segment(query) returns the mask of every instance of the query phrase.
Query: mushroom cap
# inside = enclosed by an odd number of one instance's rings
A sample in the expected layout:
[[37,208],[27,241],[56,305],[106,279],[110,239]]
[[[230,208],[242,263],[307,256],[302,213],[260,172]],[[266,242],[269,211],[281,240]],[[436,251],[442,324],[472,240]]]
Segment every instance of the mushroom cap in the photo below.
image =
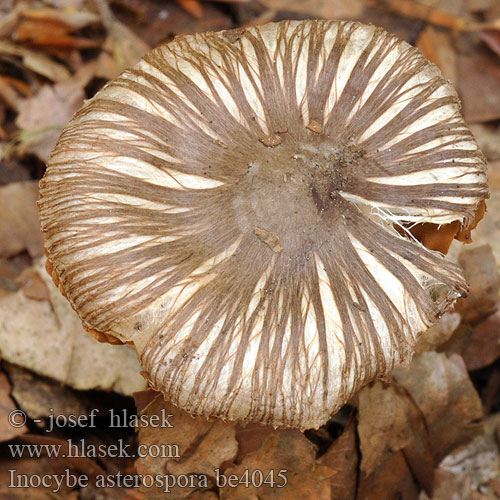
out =
[[323,425],[360,387],[410,359],[418,336],[468,290],[460,269],[438,252],[427,249],[410,232],[412,224],[458,224],[462,230],[470,225],[488,193],[484,158],[459,112],[459,99],[449,82],[415,48],[375,26],[353,22],[309,21],[273,23],[258,27],[180,37],[151,51],[137,65],[109,83],[82,107],[62,133],[41,183],[39,204],[47,254],[53,275],[87,329],[100,336],[134,344],[151,384],[175,404],[194,414],[306,429]]

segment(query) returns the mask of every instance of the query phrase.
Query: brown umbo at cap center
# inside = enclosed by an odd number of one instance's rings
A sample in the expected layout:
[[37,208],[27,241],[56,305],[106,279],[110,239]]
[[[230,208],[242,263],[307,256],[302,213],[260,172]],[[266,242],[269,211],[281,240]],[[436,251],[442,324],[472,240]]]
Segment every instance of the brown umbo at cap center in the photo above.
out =
[[304,428],[319,427],[365,383],[386,374],[396,365],[410,360],[417,337],[468,289],[459,267],[420,243],[417,227],[456,227],[451,237],[473,225],[488,193],[484,158],[459,113],[459,103],[454,89],[417,50],[379,28],[350,22],[304,21],[276,23],[249,29],[180,37],[151,51],[139,64],[108,84],[78,112],[61,135],[41,185],[40,210],[50,270],[85,325],[95,336],[134,344],[151,384],[174,403],[194,414]]

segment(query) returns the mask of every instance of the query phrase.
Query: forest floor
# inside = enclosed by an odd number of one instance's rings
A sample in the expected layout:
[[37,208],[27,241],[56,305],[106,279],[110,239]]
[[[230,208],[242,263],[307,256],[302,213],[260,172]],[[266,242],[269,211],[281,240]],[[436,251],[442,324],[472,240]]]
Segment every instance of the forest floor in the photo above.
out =
[[[0,8],[0,500],[85,499],[133,500],[161,498],[201,500],[233,499],[362,500],[489,500],[500,499],[500,123],[500,2],[494,0],[250,0],[207,2],[199,0],[2,0]],[[462,111],[489,162],[490,197],[486,215],[473,234],[473,244],[452,249],[464,271],[472,291],[422,337],[410,367],[396,369],[389,379],[368,385],[319,431],[278,430],[254,424],[243,425],[190,417],[147,387],[134,352],[127,347],[99,344],[82,329],[80,321],[44,271],[44,251],[37,210],[38,184],[60,131],[86,99],[157,44],[172,40],[176,35],[252,26],[281,19],[352,19],[379,25],[419,48],[456,87],[462,103]],[[159,415],[165,418],[162,426],[134,426],[137,414],[151,424]]]

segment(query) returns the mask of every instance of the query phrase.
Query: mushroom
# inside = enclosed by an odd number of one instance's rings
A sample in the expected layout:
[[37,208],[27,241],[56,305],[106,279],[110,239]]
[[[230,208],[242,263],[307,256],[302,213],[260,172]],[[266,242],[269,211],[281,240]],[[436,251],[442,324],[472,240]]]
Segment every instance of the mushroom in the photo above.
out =
[[[468,290],[460,268],[435,249],[470,230],[484,210],[484,200],[488,195],[484,158],[459,112],[459,100],[449,81],[413,47],[380,28],[355,22],[306,20],[273,23],[258,27],[179,37],[155,49],[88,100],[62,133],[40,185],[40,211],[50,272],[88,330],[99,339],[133,343],[150,383],[172,402],[192,414],[306,429],[320,426],[365,384],[388,374],[395,366],[410,361],[417,338]],[[432,249],[424,247],[422,233],[435,236],[444,228],[445,240]]]

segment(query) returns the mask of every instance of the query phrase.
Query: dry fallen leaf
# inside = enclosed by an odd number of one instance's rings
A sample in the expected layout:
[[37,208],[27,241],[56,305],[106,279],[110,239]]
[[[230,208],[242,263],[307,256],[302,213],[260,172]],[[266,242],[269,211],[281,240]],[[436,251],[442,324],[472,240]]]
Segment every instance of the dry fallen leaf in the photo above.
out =
[[470,128],[474,135],[483,153],[484,153],[488,160],[496,160],[500,159],[500,130],[496,128],[486,126],[482,124],[472,124]]
[[0,187],[0,257],[10,257],[23,251],[27,250],[32,257],[39,257],[44,254],[42,236],[39,227],[39,221],[37,205],[38,193],[38,184],[35,180],[25,182],[13,183]]
[[22,290],[0,297],[0,355],[9,362],[17,364],[81,390],[97,388],[113,390],[120,393],[129,395],[145,387],[146,383],[140,374],[140,369],[135,352],[129,346],[116,346],[99,343],[84,331],[79,319],[67,301],[61,294],[43,268],[43,262],[39,262],[36,267],[37,272],[45,282],[49,291],[50,301],[29,300],[24,294]]
[[270,9],[277,10],[300,13],[319,18],[332,19],[354,19],[359,18],[365,6],[365,2],[361,0],[351,0],[347,2],[343,0],[260,0],[260,3]]
[[322,128],[320,123],[314,120],[311,120],[306,127],[306,128],[315,133],[320,134],[322,133]]
[[358,431],[362,456],[358,498],[374,499],[385,498],[417,498],[419,492],[414,481],[430,495],[433,489],[433,469],[447,454],[475,436],[480,428],[475,422],[482,417],[481,401],[469,378],[462,360],[457,354],[448,359],[445,355],[434,352],[425,352],[414,359],[408,368],[398,368],[393,372],[394,383],[385,385],[379,382],[364,388],[359,394],[359,420]]
[[103,45],[103,51],[99,59],[97,75],[106,78],[112,78],[125,69],[136,64],[139,60],[150,48],[147,44],[124,24],[117,20],[114,15],[109,6],[105,0],[95,0],[95,4],[99,12],[102,23],[108,31],[108,35]]
[[[82,455],[82,445],[80,440],[77,445],[73,440],[72,446],[77,448],[78,452],[74,448],[70,451],[68,440],[48,435],[27,434],[19,438],[20,443],[35,447],[41,452],[41,456],[34,458],[2,458],[0,470],[0,498],[12,500],[51,500],[57,499],[64,500],[141,500],[135,493],[134,489],[128,489],[117,485],[112,488],[106,486],[105,481],[107,477],[117,481],[117,471],[108,472],[95,461]],[[22,487],[26,475],[35,486]],[[56,456],[55,449],[60,449]],[[84,440],[85,446],[90,444]]]
[[[456,476],[468,476],[468,481],[472,490],[484,490],[485,486],[493,479],[500,480],[500,460],[498,444],[494,432],[494,428],[492,432],[485,432],[478,436],[466,445],[459,448],[444,458],[439,467],[441,470],[445,470],[452,473]],[[485,421],[485,429],[488,425],[488,421]],[[494,418],[498,424],[498,417]]]
[[32,263],[31,258],[27,253],[23,253],[11,258],[4,258],[0,257],[0,296],[5,296],[17,291],[21,286],[19,278],[24,272],[31,268]]
[[35,46],[65,49],[71,49],[94,48],[100,46],[97,41],[72,34],[72,32],[78,30],[98,21],[99,17],[94,13],[81,9],[57,9],[45,7],[32,7],[25,5],[17,9],[18,15],[15,31],[12,36],[15,40]]
[[[317,464],[315,460],[316,452],[315,446],[298,430],[283,430],[272,432],[264,441],[259,449],[250,453],[244,457],[240,464],[229,467],[224,472],[224,477],[227,481],[233,476],[233,488],[227,484],[220,489],[220,500],[242,500],[253,499],[266,500],[270,499],[289,500],[326,500],[331,498],[330,491],[330,480],[335,473],[330,467],[321,464]],[[273,486],[270,481],[275,481]]]
[[500,286],[500,274],[498,269],[498,265],[490,245],[487,244],[463,250],[458,257],[458,261],[464,272],[469,288],[468,296],[457,300],[454,310],[460,313],[464,322],[473,322],[487,315],[496,309]]
[[22,57],[23,64],[26,68],[55,82],[60,82],[71,77],[69,70],[63,65],[59,63],[44,53],[36,51],[5,41],[0,41],[0,54],[7,54]]
[[488,11],[493,7],[495,0],[465,0],[465,5],[464,5],[469,13],[478,13]]
[[[222,499],[365,500],[418,499],[420,486],[432,488],[434,458],[440,459],[449,450],[435,476],[437,489],[432,500],[495,498],[486,481],[498,481],[498,454],[491,442],[494,433],[488,434],[488,447],[478,438],[462,449],[455,446],[475,433],[474,420],[481,417],[479,400],[459,358],[431,352],[417,358],[407,375],[395,372],[401,386],[374,384],[359,395],[359,441],[352,421],[318,461],[315,446],[297,431],[278,431],[258,425],[240,425],[191,417],[164,402],[162,396],[152,391],[139,392],[135,400],[145,416],[164,409],[173,414],[173,429],[144,428],[139,431],[140,444],[179,445],[180,457],[158,458],[149,455],[136,461],[139,474],[207,474],[210,488],[215,485],[213,470],[219,467],[225,476],[286,468],[287,487],[279,488],[224,487],[220,493]],[[30,0],[12,3],[12,8],[0,20],[0,35],[12,40],[12,34],[42,45],[78,46],[86,41],[71,32],[102,19],[108,34],[103,50],[73,78],[65,66],[50,56],[9,42],[3,52],[30,71],[24,73],[39,82],[38,74],[59,85],[40,87],[1,75],[0,95],[19,116],[18,151],[30,151],[46,162],[60,130],[83,100],[83,89],[93,76],[113,78],[125,67],[135,63],[149,47],[124,24],[111,17],[90,13],[95,4],[86,0],[43,0],[48,9]],[[15,362],[79,388],[106,387],[128,394],[147,385],[139,375],[134,352],[130,348],[98,344],[82,331],[78,320],[40,267],[23,273],[16,283],[21,289],[0,290],[0,350]],[[13,202],[2,205],[4,188],[0,188],[0,255],[15,255],[27,248],[32,256],[42,255],[39,231],[27,223],[38,226],[35,207],[36,187],[33,182],[29,197],[18,192]],[[44,489],[6,490],[8,475],[0,471],[0,498],[40,500],[59,497],[65,500],[183,498],[194,500],[219,500],[216,491],[175,488],[171,495],[149,488],[127,492],[91,487],[76,491],[65,488],[57,496]],[[496,68],[485,68],[485,75],[469,72],[483,63],[473,52],[462,57],[459,79],[468,117],[479,121],[499,114]],[[495,0],[386,0],[385,7],[402,13],[397,22],[414,26],[414,36],[422,29],[418,20],[410,24],[406,15],[445,26],[464,27],[463,6],[474,4],[484,18],[489,7],[476,5]],[[43,416],[50,402],[61,413],[84,411],[77,401],[51,391],[50,383],[13,366],[8,373],[13,384],[12,395],[31,416]],[[498,312],[472,328],[458,352],[463,356],[468,369],[480,368],[494,362],[500,354]],[[368,2],[364,0],[260,0],[269,9],[282,9],[316,17],[359,18]],[[456,79],[456,56],[449,34],[427,26],[421,34],[420,47],[441,67],[449,79]],[[472,294],[480,301],[468,309],[473,314],[479,303],[494,302],[496,282],[491,256],[479,253],[473,260],[479,266],[470,271]],[[500,190],[488,202],[488,213],[473,236],[476,244],[489,241],[500,265]],[[158,23],[160,36],[192,31],[202,23],[213,23],[217,9],[207,2],[204,17],[195,23],[179,24],[173,13],[178,6],[153,2],[170,25]],[[42,460],[2,460],[0,470],[15,468],[31,475],[54,474],[75,463]],[[454,312],[424,336],[417,349],[423,351],[440,347],[456,329],[459,315]],[[499,161],[498,132],[490,128],[477,135],[489,160]],[[257,236],[276,252],[282,251],[278,235],[265,230]],[[113,1],[113,10],[135,12],[132,5],[147,9],[146,2]],[[7,396],[2,406],[3,413],[11,411],[10,386],[3,384],[0,373],[0,395]],[[77,50],[63,59],[73,71],[82,64],[82,55]],[[0,138],[5,141],[11,131],[0,122]],[[29,436],[26,443],[43,444],[49,441]],[[478,477],[482,495],[469,488]],[[95,464],[88,462],[80,471],[91,470]],[[268,141],[270,146],[279,142],[279,135]],[[490,168],[490,182],[496,182]],[[20,205],[29,198],[28,208]],[[358,445],[363,453],[361,464]],[[309,128],[317,132],[314,122]]]
[[[6,107],[17,112],[19,104],[21,100],[18,90],[15,86],[13,82],[10,78],[6,78],[4,75],[0,75],[0,99],[5,103]],[[5,157],[5,147],[0,148],[0,158]],[[6,140],[7,139],[6,135],[4,138],[4,132],[2,128],[1,138]]]
[[[500,482],[500,462],[498,442],[495,435],[499,424],[499,414],[486,419],[483,426],[484,432],[469,443],[459,448],[446,457],[435,471],[435,490],[431,500],[492,500],[498,498]],[[482,492],[485,496],[477,497],[478,490]],[[428,500],[428,496],[423,494],[421,500]]]
[[214,470],[221,466],[225,462],[234,459],[238,450],[238,445],[235,438],[235,429],[233,424],[229,424],[219,420],[215,420],[212,424],[208,432],[204,435],[202,440],[194,452],[187,457],[187,459],[169,464],[168,471],[176,475],[203,474],[213,476]]
[[438,462],[459,445],[471,439],[481,429],[475,422],[481,418],[483,413],[480,399],[467,373],[462,358],[455,353],[448,359],[445,354],[433,352],[426,352],[416,357],[408,368],[398,368],[394,370],[393,375],[398,384],[406,389],[414,402],[423,414],[430,439],[433,454]]
[[473,233],[473,241],[469,248],[473,248],[487,244],[491,246],[497,265],[497,269],[500,265],[500,189],[490,189],[490,197],[487,201],[487,211],[483,219]]
[[215,492],[211,491],[195,491],[189,496],[189,500],[219,500],[219,497]]
[[270,249],[277,253],[279,253],[284,249],[280,242],[278,235],[270,231],[256,227],[254,230],[254,234],[264,243],[269,246]]
[[12,483],[16,485],[16,477],[12,478],[12,474],[11,470],[17,471],[19,475],[24,474],[30,477],[42,477],[47,475],[64,474],[64,470],[67,466],[67,462],[61,460],[60,464],[46,457],[42,458],[6,458],[1,461],[0,474],[0,498],[4,499],[13,500],[77,500],[77,492],[73,492],[67,485],[63,483],[56,493],[51,490],[57,489],[56,483],[52,488],[32,488],[14,487],[10,486]]
[[336,472],[330,477],[331,493],[331,500],[355,500],[358,475],[359,458],[356,439],[355,421],[351,420],[339,438],[329,447],[327,451],[317,462],[328,467]]
[[[234,459],[239,448],[235,437],[235,424],[223,422],[219,420],[210,422],[204,417],[194,417],[166,402],[161,394],[157,394],[150,402],[146,402],[148,397],[143,393],[136,399],[139,415],[150,420],[165,415],[172,415],[168,420],[168,426],[161,427],[147,426],[139,429],[139,444],[145,448],[163,447],[166,452],[160,457],[149,455],[143,456],[136,461],[136,467],[139,474],[166,474],[174,476],[205,475],[205,482],[212,485],[216,470],[225,462]],[[193,488],[177,486],[172,487],[169,492],[165,492],[163,487],[143,487],[142,491],[146,500],[169,498],[174,499],[184,499],[193,492]]]
[[356,498],[360,500],[418,500],[420,490],[413,477],[403,452],[395,452],[374,471],[374,473],[368,476],[361,474]]
[[[215,2],[204,2],[204,15],[200,18],[195,18],[188,13],[176,2],[165,2],[134,0],[127,0],[129,4],[135,6],[135,12],[140,13],[133,25],[134,32],[145,42],[152,47],[169,40],[179,34],[191,34],[212,31],[228,30],[235,27],[235,11],[240,10],[236,14],[240,22],[245,22],[241,15],[243,10],[247,12],[247,7],[252,7],[250,3],[243,5],[248,0],[237,0],[241,5],[234,5],[236,0],[229,0],[233,5],[228,10]],[[121,16],[120,20],[128,25],[126,17]],[[116,15],[121,14],[115,8]]]
[[500,310],[488,317],[479,324],[474,326],[470,335],[462,345],[458,352],[463,358],[468,370],[471,371],[486,367],[496,361],[500,356]]
[[32,268],[28,268],[21,273],[17,278],[17,282],[22,290],[26,298],[34,300],[49,301],[50,297],[49,291],[45,283],[38,273]]
[[4,5],[6,7],[0,6],[0,38],[9,38],[14,31],[18,21],[18,8],[16,8],[12,5]]
[[[418,500],[480,500],[471,497],[470,484],[466,477],[458,477],[447,471],[437,468],[434,474],[434,480],[435,488],[431,497],[422,492]],[[487,500],[493,500],[488,498]]]
[[392,461],[395,453],[402,452],[413,475],[426,491],[432,491],[432,474],[434,466],[434,458],[429,442],[429,438],[423,416],[405,391],[396,385],[386,385],[379,382],[365,388],[359,393],[359,418],[358,431],[362,458],[360,467],[363,480],[370,482],[371,478],[379,477],[387,467],[387,463]]
[[140,59],[150,48],[126,26],[118,21],[114,20],[108,29],[108,36],[103,45],[103,50],[99,56],[98,63],[97,76],[109,79],[114,78],[125,69],[136,64]]
[[273,428],[270,426],[264,426],[258,423],[250,422],[245,425],[237,424],[236,427],[236,440],[237,438],[239,448],[238,453],[235,459],[235,463],[241,463],[242,459],[248,454],[259,449],[265,439],[273,432]]
[[30,419],[37,419],[45,417],[50,414],[51,407],[53,415],[81,415],[88,414],[90,410],[88,398],[82,398],[82,393],[78,393],[69,389],[60,383],[47,378],[40,377],[25,369],[19,366],[8,363],[4,363],[7,372],[12,384],[12,396],[20,407],[27,415]]
[[460,314],[456,312],[446,313],[433,325],[426,331],[425,331],[415,347],[415,352],[420,353],[426,351],[438,350],[440,346],[447,342],[459,326],[461,322],[461,318]]
[[59,8],[41,7],[30,7],[25,4],[19,8],[19,14],[26,18],[34,20],[43,20],[58,21],[65,24],[73,30],[77,30],[99,21],[99,16],[95,13],[85,9],[80,1],[73,0],[71,5],[58,5]]
[[500,32],[497,30],[485,30],[480,33],[481,39],[489,46],[491,50],[495,52],[500,57]]
[[476,23],[468,17],[462,2],[453,0],[384,0],[384,7],[404,17],[416,19],[420,19],[434,25],[456,30],[473,29],[477,23]]
[[381,381],[366,387],[359,393],[359,418],[358,431],[362,456],[361,471],[369,475],[384,461],[396,451],[403,450],[413,444],[415,433],[425,432],[425,426],[420,413],[408,396],[400,387],[393,385],[384,385]]
[[82,106],[84,97],[84,87],[88,81],[87,77],[82,79],[79,74],[53,86],[44,85],[33,98],[24,99],[19,105],[19,114],[16,120],[16,124],[21,130],[18,148],[22,152],[31,152],[37,155],[42,161],[47,162],[51,152],[54,147],[62,129],[78,109]]
[[453,45],[453,36],[451,32],[439,30],[433,26],[429,25],[420,33],[417,46],[429,60],[437,65],[440,69],[445,77],[455,85],[457,81],[457,60],[456,51]]
[[[6,441],[25,433],[28,429],[24,424],[19,427],[12,425],[9,420],[9,415],[12,415],[11,412],[16,410],[16,406],[12,400],[10,395],[11,389],[11,385],[6,375],[2,372],[0,372],[0,442]],[[14,423],[18,422],[22,422],[15,417],[10,417],[14,419]]]
[[199,0],[175,0],[184,10],[197,19],[201,18],[204,14],[204,10],[202,5]]
[[500,83],[500,66],[496,55],[487,51],[487,49],[478,49],[471,53],[463,54],[459,53],[458,60],[458,88],[463,106],[463,113],[466,121],[472,123],[482,122],[494,120],[500,118],[500,94],[498,90]]

